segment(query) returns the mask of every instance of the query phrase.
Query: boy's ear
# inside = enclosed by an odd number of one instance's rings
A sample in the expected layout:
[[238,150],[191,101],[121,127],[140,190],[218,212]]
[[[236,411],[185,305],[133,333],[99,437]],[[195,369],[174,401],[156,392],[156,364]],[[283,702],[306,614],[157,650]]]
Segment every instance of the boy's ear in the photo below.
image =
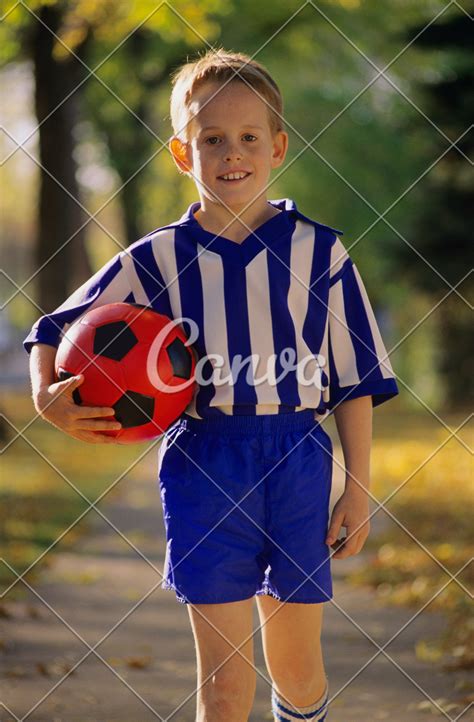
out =
[[275,135],[273,141],[272,168],[276,168],[280,166],[284,161],[288,148],[288,134],[284,131],[278,131]]
[[191,168],[190,160],[188,156],[188,144],[180,140],[177,136],[173,136],[169,142],[169,148],[176,164],[179,169],[180,170],[185,173],[189,172]]

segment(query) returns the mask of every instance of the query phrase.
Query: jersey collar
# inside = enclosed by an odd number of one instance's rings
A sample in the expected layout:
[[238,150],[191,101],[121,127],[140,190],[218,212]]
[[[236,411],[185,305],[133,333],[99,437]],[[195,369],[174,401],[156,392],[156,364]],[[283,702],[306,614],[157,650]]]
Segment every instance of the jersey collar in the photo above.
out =
[[[294,200],[289,198],[282,198],[284,199],[268,200],[270,204],[292,217],[296,218],[328,230],[333,232],[339,235],[343,235],[343,232],[327,225],[322,224],[306,216],[299,211]],[[178,225],[192,226],[196,229],[202,228],[193,214],[200,208],[201,204],[198,201],[191,203],[186,211],[176,223]]]

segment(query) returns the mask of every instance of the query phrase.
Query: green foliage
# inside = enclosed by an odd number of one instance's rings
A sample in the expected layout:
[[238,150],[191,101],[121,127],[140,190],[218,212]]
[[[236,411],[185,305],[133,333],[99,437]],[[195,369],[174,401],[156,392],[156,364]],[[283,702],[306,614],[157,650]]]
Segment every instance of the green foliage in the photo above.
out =
[[[449,290],[430,264],[454,283],[460,278],[470,236],[468,210],[474,207],[472,171],[454,149],[427,174],[423,175],[448,145],[433,123],[452,140],[467,128],[473,100],[472,54],[466,29],[471,26],[460,8],[438,0],[405,0],[393,13],[387,3],[364,0],[328,0],[304,6],[297,0],[208,0],[198,3],[182,0],[161,7],[153,0],[130,3],[89,0],[32,0],[11,10],[0,29],[0,62],[30,57],[29,39],[43,5],[53,5],[62,11],[54,55],[59,64],[77,50],[98,77],[90,76],[79,90],[83,121],[76,129],[79,158],[91,145],[101,149],[96,165],[109,167],[113,190],[85,186],[88,208],[98,208],[115,191],[122,189],[104,213],[105,223],[124,246],[150,230],[179,217],[187,204],[198,198],[193,182],[177,173],[165,144],[171,133],[168,103],[171,71],[188,58],[217,45],[249,53],[267,66],[283,90],[290,145],[286,166],[273,174],[269,198],[294,197],[302,211],[342,230],[376,307],[390,307],[400,321],[406,318],[402,308],[415,296],[422,307],[420,292],[438,295]],[[466,337],[464,327],[453,328],[453,315],[463,319],[465,314],[444,305],[432,320],[441,326],[440,336],[459,346],[456,339]],[[404,345],[400,368],[406,370],[419,356],[424,337],[419,331]],[[112,243],[91,223],[87,245],[99,259]],[[438,355],[448,387],[446,396],[455,398],[448,384],[466,352],[462,342],[450,365]],[[14,0],[0,0],[2,14],[14,8]],[[473,153],[468,135],[460,143],[466,154]],[[422,370],[420,384],[435,384]],[[376,76],[387,64],[386,78]],[[407,375],[416,381],[417,368]],[[400,325],[398,336],[402,338],[405,327]],[[437,389],[432,397],[444,398]],[[388,210],[384,220],[377,217]]]
[[[474,154],[474,140],[472,132],[472,110],[474,106],[474,47],[472,43],[472,20],[458,8],[418,36],[415,44],[423,54],[430,57],[436,52],[437,60],[435,70],[419,89],[425,113],[440,130],[430,136],[432,162],[436,161],[417,193],[419,203],[414,220],[414,243],[419,254],[415,263],[411,253],[403,246],[397,247],[393,262],[405,269],[408,281],[427,292],[433,300],[441,300],[441,305],[437,313],[440,332],[440,352],[439,367],[446,390],[446,402],[452,406],[466,404],[474,395],[472,376],[468,361],[471,355],[469,342],[471,325],[469,306],[474,298],[474,281],[465,277],[470,267],[465,261],[472,255],[472,226],[474,222],[474,172],[472,168],[472,158]],[[449,148],[449,141],[457,141],[456,148]],[[450,291],[450,286],[457,289],[448,297],[444,298]]]
[[[211,12],[225,12],[229,0],[207,0],[197,3],[186,0],[179,0],[166,4],[151,0],[129,3],[118,3],[111,0],[30,0],[26,3],[18,3],[13,0],[0,0],[0,13],[4,20],[0,27],[0,46],[2,50],[1,58],[5,63],[29,51],[23,44],[26,31],[36,23],[39,11],[45,6],[56,7],[62,12],[62,22],[55,49],[58,59],[64,59],[82,43],[89,30],[98,44],[114,46],[141,25],[146,25],[147,30],[166,42],[186,42],[192,45],[196,43],[196,30],[204,35],[217,33],[218,27],[210,17]],[[179,16],[184,17],[187,22],[178,21]]]

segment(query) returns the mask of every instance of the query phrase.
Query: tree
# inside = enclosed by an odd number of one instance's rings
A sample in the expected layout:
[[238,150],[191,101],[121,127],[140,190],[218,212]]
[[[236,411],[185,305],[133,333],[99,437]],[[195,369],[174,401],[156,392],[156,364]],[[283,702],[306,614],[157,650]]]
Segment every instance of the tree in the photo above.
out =
[[[417,46],[425,51],[436,51],[441,58],[439,65],[442,69],[432,82],[427,82],[422,90],[426,103],[425,112],[458,147],[448,151],[430,173],[422,187],[414,235],[417,249],[463,297],[452,291],[436,311],[439,322],[439,371],[445,386],[447,407],[465,406],[472,397],[473,389],[471,364],[472,350],[470,341],[472,325],[470,309],[464,298],[471,303],[474,295],[473,278],[469,277],[457,286],[469,269],[466,261],[472,257],[472,229],[474,225],[474,173],[468,159],[473,157],[472,113],[474,108],[474,47],[472,43],[472,20],[462,12],[458,12],[447,20],[430,26],[416,41]],[[445,282],[424,263],[414,263],[412,251],[401,245],[398,250],[398,263],[406,269],[407,275],[413,283],[431,295],[434,301],[444,296],[449,289]],[[435,144],[436,156],[445,151],[449,144],[437,135]]]
[[[40,176],[34,269],[44,266],[37,275],[37,298],[39,306],[46,312],[57,306],[92,273],[84,245],[84,231],[80,230],[87,218],[81,208],[81,194],[77,179],[75,155],[76,144],[75,130],[84,108],[84,90],[91,81],[87,67],[95,56],[102,58],[124,42],[125,57],[134,62],[144,50],[143,37],[152,37],[160,41],[162,50],[169,44],[180,43],[181,49],[196,46],[200,41],[196,34],[175,17],[167,5],[161,6],[153,0],[144,0],[131,6],[106,0],[98,3],[87,0],[31,0],[27,5],[0,0],[0,10],[4,20],[0,28],[0,60],[3,64],[16,60],[30,60],[33,64],[35,79],[35,107],[38,121]],[[191,18],[191,25],[211,36],[218,27],[208,20],[208,13],[226,5],[218,0],[207,0],[196,5],[188,0],[181,0],[172,4],[176,11]],[[148,139],[140,147],[144,135],[137,131],[137,120],[132,116],[135,142],[129,147],[120,143],[120,134],[114,135],[112,126],[108,137],[113,158],[125,181],[130,176],[120,165],[123,155],[125,167],[127,154],[136,154],[138,160],[145,156]],[[136,219],[140,212],[136,184],[126,185],[123,195],[127,229],[130,235],[127,241],[135,240],[138,229]],[[130,90],[132,96],[138,90],[142,98],[138,103],[139,114],[148,89],[138,76]],[[112,72],[121,71],[120,64],[116,62]],[[134,105],[128,95],[124,102]],[[160,46],[154,48],[160,55]]]
[[[31,26],[28,40],[34,65],[35,85],[35,107],[39,129],[39,159],[41,166],[41,181],[39,191],[38,218],[38,236],[34,259],[35,268],[44,267],[38,275],[38,301],[42,309],[51,310],[62,302],[70,289],[75,287],[92,273],[87,255],[84,250],[84,226],[85,215],[80,207],[81,196],[77,178],[77,165],[74,159],[74,129],[78,119],[80,95],[75,89],[80,83],[85,70],[73,55],[57,58],[54,51],[56,42],[54,35],[58,32],[63,18],[63,9],[57,6],[45,6],[39,9],[39,21]],[[88,37],[88,32],[76,47],[75,51],[79,58],[83,55]],[[61,252],[53,256],[62,245]],[[69,96],[67,103],[62,101]]]

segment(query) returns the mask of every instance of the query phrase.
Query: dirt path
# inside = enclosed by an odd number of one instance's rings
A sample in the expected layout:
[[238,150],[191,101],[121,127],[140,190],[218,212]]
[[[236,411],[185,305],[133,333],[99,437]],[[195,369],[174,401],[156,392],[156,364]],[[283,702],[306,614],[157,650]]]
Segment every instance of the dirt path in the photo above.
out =
[[[144,722],[172,717],[173,722],[195,722],[195,679],[194,646],[185,605],[177,603],[173,592],[160,590],[159,583],[164,560],[165,538],[160,501],[155,484],[126,479],[121,482],[121,499],[107,500],[99,507],[115,525],[147,557],[147,562],[94,512],[89,515],[93,524],[90,534],[79,542],[74,552],[57,552],[53,566],[23,601],[6,605],[12,617],[3,620],[0,642],[0,699],[15,716],[0,707],[0,722],[26,719],[32,722]],[[347,571],[362,561],[360,557],[333,562],[335,604],[326,604],[323,643],[332,700],[327,722],[363,722],[386,719],[392,722],[425,722],[435,714],[441,719],[474,720],[473,708],[459,717],[464,706],[450,704],[463,693],[454,691],[466,673],[447,674],[416,659],[413,650],[417,639],[434,637],[444,625],[443,616],[425,611],[386,648],[392,662],[380,653],[362,673],[356,673],[378,651],[369,638],[383,646],[417,611],[382,607],[371,592],[350,587],[344,578]],[[250,722],[271,720],[269,679],[263,658],[260,634],[255,635],[257,691]],[[335,466],[332,504],[340,493],[341,475]],[[449,710],[446,715],[439,713],[421,690]],[[383,520],[380,514],[372,522],[373,534]],[[109,667],[87,648],[98,644],[96,651]],[[156,585],[156,590],[138,605],[139,600]],[[257,606],[253,627],[258,627]],[[83,659],[72,674],[66,675]],[[149,471],[154,479],[153,464]]]

